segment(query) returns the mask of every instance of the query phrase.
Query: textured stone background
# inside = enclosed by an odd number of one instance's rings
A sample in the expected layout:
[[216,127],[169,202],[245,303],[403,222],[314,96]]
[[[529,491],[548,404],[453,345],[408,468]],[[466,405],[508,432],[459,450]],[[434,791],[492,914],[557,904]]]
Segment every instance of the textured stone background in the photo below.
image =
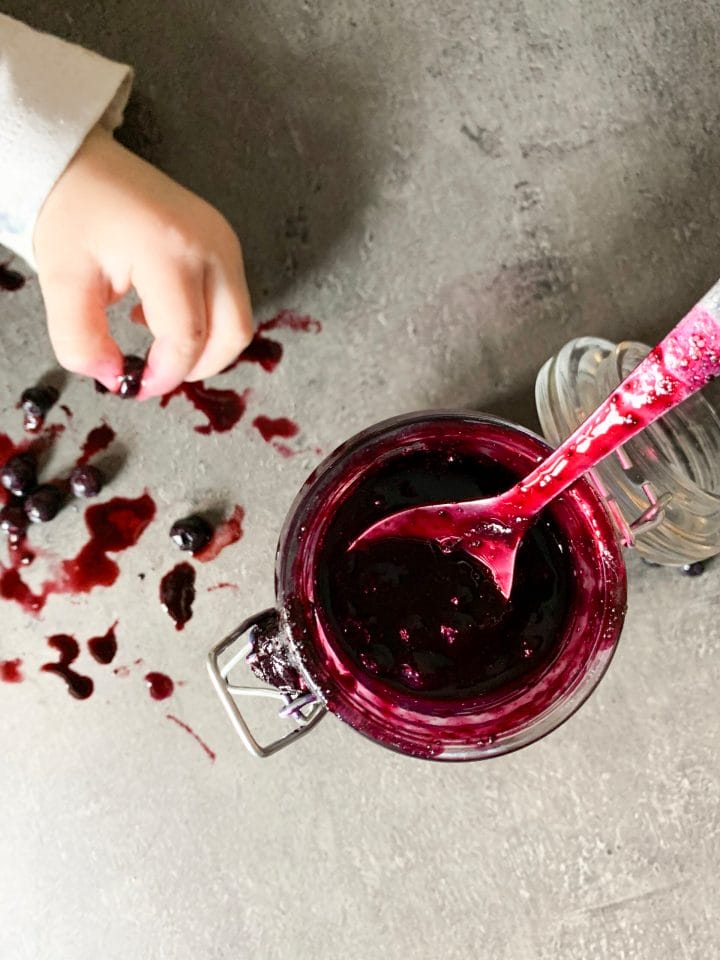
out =
[[[57,465],[72,461],[77,443],[104,413],[117,431],[127,463],[111,491],[135,497],[147,485],[159,503],[159,518],[125,559],[118,586],[80,599],[51,598],[40,621],[0,601],[0,656],[23,656],[28,682],[0,688],[1,803],[0,956],[12,960],[280,958],[558,960],[708,958],[717,955],[720,839],[718,567],[695,581],[630,560],[631,605],[624,637],[610,672],[586,708],[549,739],[506,759],[460,767],[425,764],[385,752],[330,718],[294,749],[261,763],[242,752],[205,677],[206,648],[249,613],[271,602],[273,548],[285,510],[317,456],[308,452],[283,460],[244,420],[230,435],[202,437],[191,429],[200,419],[181,398],[166,409],[99,401],[88,384],[74,380],[63,395],[76,417],[56,448]],[[294,417],[303,429],[295,448],[328,450],[351,433],[387,415],[429,406],[475,405],[533,426],[532,382],[541,362],[574,335],[650,339],[665,330],[720,273],[720,73],[716,5],[700,0],[643,2],[414,0],[355,5],[336,0],[143,3],[5,0],[2,10],[135,65],[138,78],[122,139],[224,210],[242,237],[259,320],[289,306],[322,320],[322,335],[283,335],[287,357],[273,377],[246,365],[223,383],[255,390],[252,411]],[[247,511],[245,539],[199,571],[195,617],[177,634],[157,601],[157,580],[176,559],[166,542],[166,526],[190,506],[241,502]],[[39,672],[50,632],[70,631],[82,639],[104,631],[117,615],[120,664],[138,659],[185,682],[165,704],[149,700],[139,667],[123,680],[82,655],[79,665],[96,679],[95,697],[71,701],[59,679]],[[0,429],[18,435],[17,394],[51,363],[37,285],[31,281],[21,293],[0,296]],[[80,518],[70,509],[38,537],[48,549],[68,553],[84,540]],[[169,711],[191,724],[219,755],[214,765],[182,730],[164,719]],[[124,346],[138,346],[141,333],[119,321]],[[205,591],[222,580],[239,589]]]

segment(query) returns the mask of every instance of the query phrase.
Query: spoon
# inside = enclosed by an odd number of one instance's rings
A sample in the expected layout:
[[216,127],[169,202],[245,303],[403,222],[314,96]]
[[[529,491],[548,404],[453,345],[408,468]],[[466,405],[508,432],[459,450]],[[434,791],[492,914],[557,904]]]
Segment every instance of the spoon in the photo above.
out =
[[490,498],[431,504],[404,509],[373,524],[355,539],[349,549],[385,538],[416,538],[434,541],[445,551],[460,549],[486,566],[503,595],[508,598],[512,588],[516,554],[523,537],[537,516],[547,505],[596,464],[659,417],[705,386],[720,373],[720,280],[584,422],[579,428],[529,474],[504,493]]

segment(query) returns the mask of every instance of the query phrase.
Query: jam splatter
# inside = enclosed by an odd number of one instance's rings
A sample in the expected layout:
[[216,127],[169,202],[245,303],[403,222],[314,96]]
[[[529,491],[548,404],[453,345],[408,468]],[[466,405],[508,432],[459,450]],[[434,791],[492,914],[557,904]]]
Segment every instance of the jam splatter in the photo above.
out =
[[50,662],[42,665],[41,670],[45,672],[53,673],[59,676],[66,682],[69,694],[77,699],[86,699],[90,697],[94,688],[93,680],[74,671],[71,667],[79,655],[79,645],[73,637],[67,634],[57,634],[48,638],[48,645],[59,652],[60,656],[58,662]]
[[0,290],[8,292],[14,292],[19,290],[26,284],[26,279],[23,275],[7,266],[7,263],[0,265]]
[[279,312],[276,316],[259,324],[258,329],[259,332],[265,332],[278,329],[289,329],[296,332],[309,332],[317,334],[321,332],[322,326],[321,322],[309,316],[300,314],[292,310],[284,309]]
[[167,713],[166,718],[170,720],[187,732],[195,739],[213,763],[216,759],[216,754],[198,735],[190,726],[175,716]]
[[149,493],[134,499],[116,497],[105,503],[89,507],[85,514],[85,522],[91,537],[75,558],[63,561],[61,576],[58,582],[46,584],[46,592],[82,593],[91,591],[95,586],[110,586],[116,581],[119,574],[119,565],[107,554],[121,552],[137,544],[142,534],[155,516],[156,506]]
[[0,661],[0,681],[7,683],[18,683],[22,682],[24,678],[22,674],[21,668],[23,660],[19,658],[15,659]]
[[296,436],[299,432],[299,426],[287,417],[271,418],[264,415],[258,415],[253,422],[253,426],[258,430],[265,441],[271,444],[276,451],[286,458],[294,456],[296,452],[290,446],[275,439],[276,437],[290,438]]
[[161,398],[160,407],[165,408],[173,397],[183,395],[193,406],[207,417],[207,423],[194,426],[195,431],[206,436],[213,432],[227,432],[237,424],[245,412],[250,394],[249,389],[240,393],[230,389],[218,389],[205,386],[203,380],[192,383],[184,383]]
[[222,372],[227,372],[232,369],[240,362],[255,363],[259,365],[268,372],[273,372],[282,358],[283,352],[283,347],[281,343],[256,333],[249,345],[236,361]]
[[97,454],[105,450],[113,441],[116,435],[114,430],[104,421],[102,424],[92,429],[88,434],[83,444],[81,455],[76,461],[77,465],[82,465],[88,463],[91,458]]
[[282,310],[274,317],[259,324],[257,330],[250,344],[236,360],[225,369],[223,373],[231,371],[241,362],[257,363],[268,372],[273,372],[278,365],[283,355],[283,347],[281,343],[263,335],[268,331],[280,329],[287,329],[297,332],[306,332],[319,333],[322,327],[320,322],[308,316],[299,314],[291,310]]
[[243,535],[244,508],[236,504],[229,518],[217,526],[210,542],[203,550],[195,554],[195,559],[204,562],[214,560],[224,549],[240,540]]
[[118,622],[117,619],[104,635],[91,638],[87,642],[88,649],[92,657],[99,663],[106,665],[111,663],[117,652],[117,641],[115,632]]
[[18,569],[14,567],[8,568],[0,564],[0,598],[14,602],[21,606],[25,611],[37,615],[44,607],[46,600],[46,593],[35,594],[23,580]]
[[264,415],[259,415],[253,421],[253,426],[258,430],[265,441],[269,443],[273,441],[276,437],[289,438],[296,436],[299,432],[299,426],[287,417],[270,418]]
[[236,590],[240,587],[236,584],[228,582],[220,582],[220,583],[207,587],[208,592],[211,592],[222,589],[229,589]]
[[178,631],[182,630],[192,616],[192,606],[195,596],[195,570],[187,561],[177,565],[162,578],[160,586],[160,600],[163,607],[174,621]]
[[155,700],[163,700],[168,698],[174,693],[174,683],[170,677],[160,672],[150,672],[145,675],[145,680],[149,690],[150,697]]
[[155,516],[156,508],[152,499],[147,493],[136,499],[118,498],[87,508],[85,521],[91,535],[89,540],[74,558],[63,560],[57,578],[46,581],[39,593],[34,593],[22,579],[16,567],[7,568],[0,564],[0,597],[17,603],[30,613],[39,614],[51,594],[74,594],[90,592],[94,587],[113,585],[119,574],[119,565],[107,554],[121,552],[135,545],[146,528]]

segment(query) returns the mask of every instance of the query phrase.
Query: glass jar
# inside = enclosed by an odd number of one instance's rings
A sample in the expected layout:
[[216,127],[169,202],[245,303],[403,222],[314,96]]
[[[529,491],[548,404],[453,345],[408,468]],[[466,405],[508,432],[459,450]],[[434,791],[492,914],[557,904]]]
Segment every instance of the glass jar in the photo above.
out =
[[[377,743],[415,757],[449,761],[484,759],[523,747],[552,731],[585,701],[606,671],[622,630],[626,597],[626,576],[621,547],[636,546],[648,561],[678,565],[709,557],[720,549],[720,420],[712,403],[699,394],[637,437],[558,498],[546,511],[569,565],[571,583],[550,655],[497,688],[457,692],[417,690],[378,676],[349,646],[319,588],[329,556],[326,546],[345,509],[385,464],[404,464],[411,455],[466,457],[503,468],[512,479],[523,476],[551,450],[546,441],[522,428],[490,416],[463,411],[433,411],[398,417],[370,428],[343,444],[311,474],[296,497],[281,532],[276,559],[276,607],[247,620],[209,652],[210,677],[242,742],[255,756],[267,757],[310,731],[328,711]],[[540,370],[536,387],[538,411],[545,434],[554,445],[569,434],[649,350],[641,345],[584,338],[570,342]],[[279,700],[278,717],[290,727],[262,746],[239,706],[250,696]],[[237,675],[249,669],[264,685],[249,685]],[[374,501],[385,515],[397,509]]]
[[[624,546],[635,547],[644,560],[661,565],[679,566],[703,560],[720,552],[720,397],[717,383],[690,398],[645,429],[590,472],[613,517]],[[555,446],[571,434],[648,353],[651,347],[635,342],[614,343],[600,338],[583,337],[571,341],[539,371],[536,383],[536,405],[544,436]]]

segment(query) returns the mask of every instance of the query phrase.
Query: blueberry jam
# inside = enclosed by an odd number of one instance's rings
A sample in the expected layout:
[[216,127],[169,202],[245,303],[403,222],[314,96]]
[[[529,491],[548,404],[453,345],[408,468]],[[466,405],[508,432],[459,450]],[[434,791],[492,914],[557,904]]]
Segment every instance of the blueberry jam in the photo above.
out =
[[92,695],[94,687],[93,678],[77,673],[71,666],[79,656],[79,646],[74,637],[66,634],[57,634],[48,638],[48,645],[59,653],[59,658],[57,662],[49,662],[42,665],[41,670],[55,674],[65,681],[70,695],[77,699],[87,699]]
[[159,590],[161,605],[175,622],[176,630],[182,630],[192,616],[192,607],[195,597],[195,569],[188,563],[183,562],[177,565],[162,577]]
[[509,487],[547,456],[551,448],[530,433],[496,418],[470,413],[444,411],[407,415],[376,425],[346,442],[309,476],[288,517],[278,547],[276,577],[279,616],[275,642],[333,714],[378,743],[409,755],[449,761],[480,759],[519,748],[548,733],[580,707],[608,667],[623,625],[627,581],[615,528],[597,490],[583,479],[553,501],[527,533],[519,553],[515,584],[508,601],[502,597],[483,567],[448,542],[441,548],[426,540],[392,538],[348,547],[367,526],[408,506],[491,495]]
[[117,652],[117,642],[116,633],[117,621],[114,622],[105,634],[92,638],[87,641],[88,650],[91,656],[99,663],[106,665],[112,662]]
[[444,552],[433,542],[398,538],[379,541],[348,553],[347,542],[378,518],[408,506],[446,499],[464,499],[497,493],[511,486],[513,476],[498,466],[469,457],[418,452],[396,460],[364,477],[350,501],[341,506],[327,534],[319,567],[317,594],[331,627],[357,665],[370,674],[403,691],[446,698],[476,697],[513,683],[547,663],[556,655],[565,617],[571,573],[559,533],[550,518],[541,518],[524,540],[518,555],[515,583],[509,603],[503,597],[484,567],[456,549]]
[[216,432],[227,432],[236,425],[245,413],[250,392],[246,390],[241,393],[231,389],[219,389],[206,386],[203,381],[184,383],[160,399],[160,407],[165,408],[173,397],[183,395],[199,411],[206,417],[208,422],[194,426],[195,432],[206,435]]

